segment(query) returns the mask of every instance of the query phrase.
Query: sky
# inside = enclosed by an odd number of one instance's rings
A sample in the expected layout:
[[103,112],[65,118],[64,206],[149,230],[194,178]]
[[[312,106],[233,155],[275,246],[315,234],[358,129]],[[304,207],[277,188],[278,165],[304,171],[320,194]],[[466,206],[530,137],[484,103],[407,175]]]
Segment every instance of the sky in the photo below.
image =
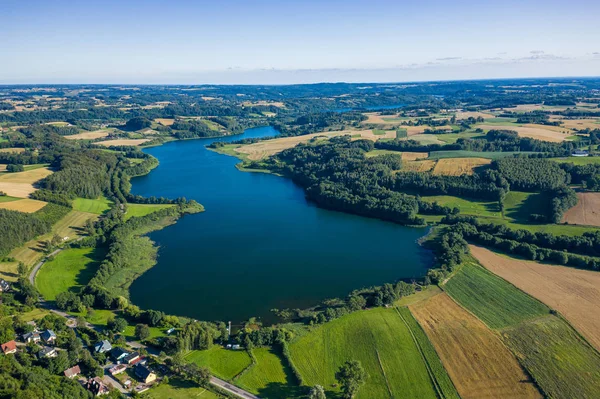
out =
[[462,1],[436,0],[409,1],[401,0],[212,0],[0,0],[0,84],[43,83],[200,84],[278,84],[328,82],[387,82],[524,77],[600,76],[600,1],[588,0],[466,0]]

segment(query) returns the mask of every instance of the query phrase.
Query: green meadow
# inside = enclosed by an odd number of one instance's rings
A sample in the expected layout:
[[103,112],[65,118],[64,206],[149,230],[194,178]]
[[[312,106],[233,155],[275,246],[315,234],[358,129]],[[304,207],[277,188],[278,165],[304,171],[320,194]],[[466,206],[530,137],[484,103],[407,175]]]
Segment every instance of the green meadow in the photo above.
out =
[[201,366],[208,367],[214,375],[225,380],[230,380],[246,368],[251,365],[251,359],[245,350],[233,350],[225,349],[219,346],[214,346],[207,350],[198,350],[190,351],[185,357],[186,361],[195,363]]

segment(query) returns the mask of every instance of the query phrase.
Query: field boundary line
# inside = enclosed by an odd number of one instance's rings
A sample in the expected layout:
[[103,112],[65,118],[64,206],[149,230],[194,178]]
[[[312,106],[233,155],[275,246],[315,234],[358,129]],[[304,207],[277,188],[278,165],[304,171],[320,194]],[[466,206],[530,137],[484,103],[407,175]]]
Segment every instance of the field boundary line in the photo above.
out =
[[429,363],[426,358],[421,347],[412,330],[407,322],[399,311],[398,307],[394,307],[396,312],[407,328],[415,344],[418,349],[422,359],[426,367],[429,376],[431,380],[437,394],[440,399],[445,399],[445,396],[439,385],[437,381]]

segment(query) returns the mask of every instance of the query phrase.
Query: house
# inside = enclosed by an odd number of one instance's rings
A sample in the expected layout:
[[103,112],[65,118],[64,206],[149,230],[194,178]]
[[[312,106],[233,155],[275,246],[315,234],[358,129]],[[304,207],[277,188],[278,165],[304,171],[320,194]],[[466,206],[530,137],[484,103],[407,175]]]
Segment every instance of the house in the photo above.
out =
[[16,341],[12,340],[1,345],[2,350],[5,355],[12,354],[16,353],[17,351]]
[[55,348],[51,347],[44,347],[44,348],[40,350],[37,354],[37,355],[39,359],[46,358],[50,358],[55,357],[57,356],[57,352]]
[[156,374],[154,373],[149,369],[145,366],[141,365],[137,365],[135,368],[135,373],[136,377],[138,377],[140,381],[146,384],[147,384],[156,380]]
[[0,292],[6,292],[10,291],[10,284],[6,281],[4,279],[0,279]]
[[41,338],[48,344],[54,344],[56,339],[56,334],[51,330],[45,330],[45,331],[41,333]]
[[166,333],[168,334],[166,335],[168,335],[172,334],[175,330],[175,328],[171,328],[169,329],[168,329]]
[[95,352],[98,353],[104,353],[110,351],[112,348],[112,346],[109,341],[105,340],[98,342],[94,347]]
[[589,152],[584,150],[575,150],[571,155],[575,157],[585,157],[589,156]]
[[27,333],[22,336],[22,340],[26,343],[34,342],[35,343],[39,342],[41,340],[40,333],[37,331],[33,331],[28,333]]
[[123,372],[127,369],[127,365],[121,364],[117,365],[115,365],[115,366],[109,369],[109,373],[113,376],[117,375]]
[[238,350],[241,349],[241,346],[238,344],[234,344],[230,347],[234,350]]
[[94,396],[100,396],[105,395],[109,393],[109,389],[102,381],[99,377],[95,377],[88,380],[85,386]]
[[116,348],[114,348],[111,352],[111,357],[117,362],[121,361],[122,360],[127,356],[130,354],[122,348],[118,347]]
[[81,373],[80,367],[77,365],[64,371],[64,373],[65,377],[70,378],[70,379],[75,377]]
[[141,360],[140,355],[138,352],[134,352],[124,357],[123,361],[128,364],[131,365],[135,364]]

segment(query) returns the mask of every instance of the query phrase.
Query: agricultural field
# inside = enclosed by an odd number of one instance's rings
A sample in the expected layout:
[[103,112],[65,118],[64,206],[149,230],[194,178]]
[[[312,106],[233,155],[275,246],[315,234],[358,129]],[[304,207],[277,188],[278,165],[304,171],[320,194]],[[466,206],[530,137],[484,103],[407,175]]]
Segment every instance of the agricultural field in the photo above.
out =
[[97,199],[77,198],[73,201],[73,209],[79,211],[91,213],[95,214],[100,215],[109,210],[112,203],[111,201],[104,197],[101,197]]
[[213,346],[211,349],[199,351],[199,350],[190,351],[185,357],[187,362],[193,362],[201,366],[208,367],[214,375],[225,380],[230,380],[251,364],[250,356],[243,350],[233,350],[225,349],[219,346]]
[[12,148],[0,148],[0,153],[21,153],[25,152],[25,149],[20,147],[14,147]]
[[151,140],[149,139],[113,139],[115,140],[110,140],[94,143],[105,147],[118,146],[139,146]]
[[278,398],[285,399],[298,396],[299,387],[293,383],[294,377],[288,366],[284,364],[280,354],[273,349],[269,348],[257,348],[253,350],[257,363],[253,366],[243,375],[239,378],[235,380],[235,384],[248,391],[265,398]]
[[[0,209],[6,209],[18,211],[26,213],[32,213],[37,211],[43,208],[47,203],[42,201],[35,200],[26,198],[22,199],[15,199],[16,200],[8,201],[4,201],[0,200]],[[12,198],[11,196],[6,198]]]
[[0,174],[0,191],[4,192],[9,196],[24,198],[26,198],[36,190],[33,184],[53,173],[47,166],[42,168],[37,168],[15,173],[4,173]]
[[[505,126],[504,128],[509,130],[516,131],[520,137],[527,137],[552,142],[561,142],[567,139],[572,134],[568,129],[542,125],[529,124],[525,125],[513,125]],[[479,124],[474,127],[480,128],[486,131],[499,129],[498,125],[483,124]],[[563,133],[565,131],[568,133]]]
[[570,224],[587,225],[600,227],[600,193],[596,192],[587,192],[583,193],[581,192],[576,194],[579,200],[578,204],[570,209],[564,214],[562,222]]
[[437,161],[432,173],[435,175],[455,176],[468,175],[472,175],[476,169],[490,164],[492,160],[483,158],[445,158]]
[[54,300],[59,293],[69,291],[78,292],[80,288],[87,284],[94,274],[105,255],[105,251],[99,248],[73,248],[64,250],[58,254],[51,260],[45,263],[37,274],[35,282],[36,287],[46,300]]
[[455,300],[474,314],[491,328],[496,329],[512,326],[527,320],[549,314],[549,309],[544,305],[482,267],[472,262],[466,262],[443,286],[444,290]]
[[70,135],[64,136],[65,139],[72,140],[92,140],[106,137],[115,131],[115,129],[101,129],[94,131],[85,131],[74,135]]
[[521,363],[528,371],[536,381],[547,397],[561,399],[586,398],[600,398],[600,355],[584,341],[580,337],[567,323],[552,315],[544,317],[532,320],[511,328],[506,329],[501,332],[503,338],[509,347],[515,352]]
[[550,158],[551,160],[562,163],[571,163],[575,165],[581,165],[596,164],[600,163],[600,157],[596,156],[592,157],[593,156],[589,156],[587,157],[579,157],[557,158]]
[[564,127],[568,129],[575,130],[592,129],[596,129],[600,128],[600,118],[572,119],[565,119],[564,117],[553,115],[551,115],[549,119],[551,121],[557,121],[561,122],[561,127]]
[[346,360],[359,360],[369,376],[357,395],[358,399],[397,398],[437,398],[436,392],[428,374],[426,365],[412,337],[409,329],[399,316],[395,309],[376,308],[371,310],[356,312],[342,317],[315,328],[309,333],[297,339],[290,344],[290,351],[294,363],[308,386],[319,384],[329,391],[337,391],[334,374]]
[[388,154],[396,155],[400,155],[403,161],[413,161],[421,159],[424,159],[428,157],[428,153],[424,152],[402,152],[390,150],[376,149],[368,152],[364,155],[368,158]]
[[165,126],[171,126],[174,124],[175,120],[176,119],[170,118],[158,118],[154,119],[155,122]]
[[169,208],[175,205],[169,204],[127,204],[126,208],[127,210],[125,215],[125,219],[127,220],[133,217],[139,217],[144,216],[162,209]]
[[[553,309],[558,310],[563,317],[571,323],[596,349],[600,350],[600,318],[589,316],[600,314],[600,273],[595,271],[583,270],[570,267],[542,264],[536,262],[516,259],[501,255],[482,247],[470,245],[471,254],[487,269]],[[479,282],[471,282],[477,285],[477,294],[481,300],[483,306],[493,313],[494,305],[490,300],[484,300],[486,293],[479,292],[481,287],[483,292],[492,292]],[[517,311],[519,307],[517,303],[512,303],[507,299],[504,304]],[[513,301],[523,301],[515,294]],[[454,282],[455,277],[447,283]]]
[[482,117],[480,118],[488,119],[495,118],[495,115],[487,112],[471,111],[457,111],[455,114],[457,120],[461,120],[471,118],[477,118]]
[[446,158],[484,158],[493,160],[508,157],[513,157],[514,155],[527,154],[525,155],[532,154],[536,152],[530,152],[526,151],[520,152],[481,152],[461,150],[451,150],[447,151],[432,151],[429,155],[429,159],[434,159],[434,160]]
[[441,294],[410,306],[410,310],[431,341],[462,399],[477,398],[542,398],[534,384],[530,382],[515,358],[503,344],[499,337],[485,326],[482,322],[458,305],[447,294]]
[[408,161],[402,163],[402,171],[409,172],[428,172],[432,170],[436,165],[436,161],[432,160],[421,160],[417,161]]
[[214,393],[193,383],[173,378],[171,378],[168,384],[159,384],[143,394],[143,398],[154,399],[187,399],[191,398],[206,399],[218,399],[222,397]]
[[412,140],[416,141],[422,145],[439,144],[445,144],[445,143],[437,138],[436,135],[430,134],[419,134],[411,135],[411,131],[412,130],[408,129],[408,133],[410,137],[410,140]]
[[465,132],[456,133],[438,134],[435,135],[437,139],[445,143],[450,144],[456,143],[457,140],[461,138],[481,138],[483,137],[481,133],[467,131]]

